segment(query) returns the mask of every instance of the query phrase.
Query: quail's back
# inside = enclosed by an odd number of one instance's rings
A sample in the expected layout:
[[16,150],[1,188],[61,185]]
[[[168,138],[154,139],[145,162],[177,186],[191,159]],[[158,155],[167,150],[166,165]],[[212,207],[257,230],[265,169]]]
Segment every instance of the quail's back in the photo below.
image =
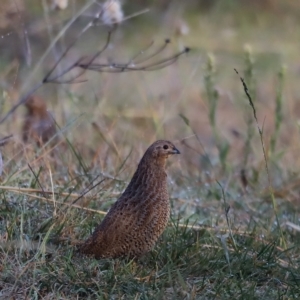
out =
[[130,257],[138,257],[151,250],[155,243],[166,227],[169,219],[170,211],[169,197],[167,187],[167,175],[165,171],[166,158],[170,155],[180,153],[170,141],[160,140],[152,144],[147,150],[141,160],[135,173],[128,186],[124,192],[112,207],[102,222],[96,228],[93,234],[80,246],[79,251],[84,254],[93,256],[98,259],[103,258]]

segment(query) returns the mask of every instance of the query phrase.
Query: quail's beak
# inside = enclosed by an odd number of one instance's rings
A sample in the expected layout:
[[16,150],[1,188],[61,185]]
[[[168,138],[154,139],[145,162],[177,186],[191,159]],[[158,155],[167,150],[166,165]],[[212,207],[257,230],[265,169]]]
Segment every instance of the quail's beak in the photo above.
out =
[[180,154],[180,151],[175,147],[171,150],[171,154]]

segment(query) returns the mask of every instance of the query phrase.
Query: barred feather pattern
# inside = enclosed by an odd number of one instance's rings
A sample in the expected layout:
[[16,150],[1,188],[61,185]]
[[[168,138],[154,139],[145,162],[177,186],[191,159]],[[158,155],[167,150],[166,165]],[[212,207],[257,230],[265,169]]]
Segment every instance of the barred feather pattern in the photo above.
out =
[[170,213],[170,206],[167,185],[167,175],[165,171],[166,160],[169,155],[180,153],[170,141],[161,140],[154,143],[148,148],[140,162],[137,169],[128,186],[124,192],[111,208],[101,224],[97,226],[94,232],[79,248],[79,252],[87,255],[91,255],[98,259],[103,258],[132,257],[139,257],[151,250],[167,225]]

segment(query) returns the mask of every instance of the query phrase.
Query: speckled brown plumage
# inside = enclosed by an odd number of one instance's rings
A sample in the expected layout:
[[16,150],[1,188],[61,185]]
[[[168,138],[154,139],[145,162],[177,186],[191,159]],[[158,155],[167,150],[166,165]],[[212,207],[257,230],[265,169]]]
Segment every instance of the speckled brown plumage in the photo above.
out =
[[56,130],[55,123],[53,118],[47,110],[46,104],[43,99],[35,95],[34,95],[26,100],[25,105],[27,109],[27,113],[25,116],[22,132],[23,136],[23,141],[28,142],[29,140],[33,140],[40,146],[45,143],[56,134]]
[[102,222],[98,225],[90,238],[79,247],[79,251],[84,254],[93,256],[98,259],[103,258],[132,257],[139,257],[150,250],[164,230],[168,222],[170,211],[169,197],[167,187],[167,175],[165,171],[166,160],[169,155],[180,153],[170,141],[160,140],[152,144],[147,150],[142,158],[134,175],[125,191],[111,208]]

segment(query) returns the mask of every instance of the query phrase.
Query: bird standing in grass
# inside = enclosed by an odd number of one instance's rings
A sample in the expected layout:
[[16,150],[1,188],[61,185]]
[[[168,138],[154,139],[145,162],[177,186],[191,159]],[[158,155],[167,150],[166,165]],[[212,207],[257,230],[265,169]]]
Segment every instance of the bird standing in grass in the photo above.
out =
[[35,95],[29,97],[24,104],[27,109],[27,113],[25,116],[22,133],[23,133],[23,141],[27,142],[30,140],[34,140],[40,146],[45,143],[49,141],[56,133],[56,129],[54,120],[50,113],[47,110],[46,104],[43,99]]
[[98,259],[103,258],[113,258],[122,257],[137,258],[151,250],[167,225],[170,213],[170,208],[169,197],[167,187],[167,175],[165,169],[166,161],[169,155],[180,154],[179,150],[169,141],[164,140],[160,140],[153,143],[147,150],[141,160],[135,173],[125,191],[111,208],[102,222],[96,228],[94,232],[79,248],[79,252],[87,255],[91,255]]

